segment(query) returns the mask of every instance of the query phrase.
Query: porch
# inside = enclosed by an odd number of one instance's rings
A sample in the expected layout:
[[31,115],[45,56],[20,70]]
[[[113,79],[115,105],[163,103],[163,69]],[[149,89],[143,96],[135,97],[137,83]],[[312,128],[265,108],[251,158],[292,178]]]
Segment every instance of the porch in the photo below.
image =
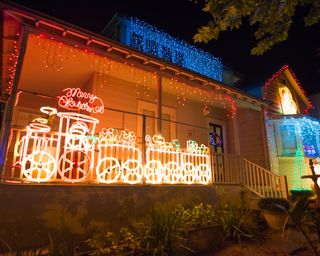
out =
[[[164,137],[155,134],[151,135],[146,133],[150,124],[161,126],[171,124],[180,132],[184,129],[193,130],[194,134],[202,134],[208,140],[209,128],[146,115],[106,108],[105,112],[110,112],[110,116],[118,115],[122,121],[119,127],[106,130],[102,133],[98,134],[93,131],[83,134],[76,133],[72,138],[68,132],[79,120],[68,120],[70,126],[53,131],[43,130],[44,126],[28,126],[24,129],[16,127],[12,128],[8,149],[5,171],[1,175],[2,182],[8,184],[42,184],[111,186],[112,185],[169,185],[240,185],[260,197],[288,197],[286,177],[278,175],[239,155],[216,152],[210,143],[198,145],[194,140],[185,140],[186,148],[177,140],[166,142]],[[134,120],[142,125],[140,136],[135,137],[135,133],[124,128]],[[55,120],[51,126],[55,127],[54,123],[59,120]],[[61,127],[61,117],[59,123]]]

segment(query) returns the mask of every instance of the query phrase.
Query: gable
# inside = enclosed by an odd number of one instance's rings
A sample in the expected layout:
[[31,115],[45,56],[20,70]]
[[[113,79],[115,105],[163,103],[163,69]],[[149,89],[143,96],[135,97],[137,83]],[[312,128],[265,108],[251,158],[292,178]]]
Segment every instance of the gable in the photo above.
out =
[[289,66],[285,65],[266,82],[263,89],[263,99],[271,102],[268,111],[268,115],[287,115],[304,114],[308,114],[309,109],[313,107],[311,103],[303,89],[292,71]]

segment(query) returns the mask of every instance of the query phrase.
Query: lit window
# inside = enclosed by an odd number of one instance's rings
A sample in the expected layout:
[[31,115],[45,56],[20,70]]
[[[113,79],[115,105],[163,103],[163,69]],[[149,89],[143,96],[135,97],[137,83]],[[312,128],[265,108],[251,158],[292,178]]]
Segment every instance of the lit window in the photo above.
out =
[[182,66],[184,66],[184,56],[181,52],[175,51],[175,64]]
[[294,125],[280,125],[279,127],[279,131],[281,147],[281,152],[279,149],[279,155],[284,156],[295,156],[297,147],[297,143],[295,127]]
[[147,39],[146,42],[146,52],[152,55],[153,55],[157,56],[158,54],[158,44],[157,42],[153,40]]
[[137,34],[133,32],[130,35],[130,46],[137,49],[142,51],[143,49],[143,36]]
[[162,45],[161,48],[161,55],[163,59],[169,62],[172,62],[172,52],[170,48]]

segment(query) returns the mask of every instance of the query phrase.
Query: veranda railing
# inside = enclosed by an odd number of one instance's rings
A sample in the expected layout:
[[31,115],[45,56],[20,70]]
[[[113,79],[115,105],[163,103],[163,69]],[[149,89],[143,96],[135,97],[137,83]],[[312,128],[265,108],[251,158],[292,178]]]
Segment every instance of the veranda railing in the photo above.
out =
[[286,176],[280,176],[240,156],[235,155],[212,153],[211,156],[211,162],[214,179],[214,183],[229,184],[241,184],[245,186],[253,192],[262,197],[280,197],[287,198],[288,196]]

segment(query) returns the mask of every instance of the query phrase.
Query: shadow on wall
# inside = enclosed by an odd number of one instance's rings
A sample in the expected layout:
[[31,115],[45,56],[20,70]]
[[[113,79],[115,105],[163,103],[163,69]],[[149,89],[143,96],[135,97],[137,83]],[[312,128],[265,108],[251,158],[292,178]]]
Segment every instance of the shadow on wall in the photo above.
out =
[[[217,186],[137,186],[77,186],[33,185],[1,185],[0,195],[1,199],[0,238],[7,241],[13,238],[19,241],[20,245],[31,245],[36,244],[38,240],[47,241],[50,233],[56,231],[62,221],[67,225],[71,233],[78,235],[89,235],[95,232],[99,232],[107,230],[112,230],[117,231],[121,227],[138,220],[146,215],[151,208],[162,205],[173,207],[180,203],[187,206],[202,202],[214,205],[218,199]],[[224,200],[236,203],[241,203],[241,186],[225,186],[223,189],[225,193]]]

